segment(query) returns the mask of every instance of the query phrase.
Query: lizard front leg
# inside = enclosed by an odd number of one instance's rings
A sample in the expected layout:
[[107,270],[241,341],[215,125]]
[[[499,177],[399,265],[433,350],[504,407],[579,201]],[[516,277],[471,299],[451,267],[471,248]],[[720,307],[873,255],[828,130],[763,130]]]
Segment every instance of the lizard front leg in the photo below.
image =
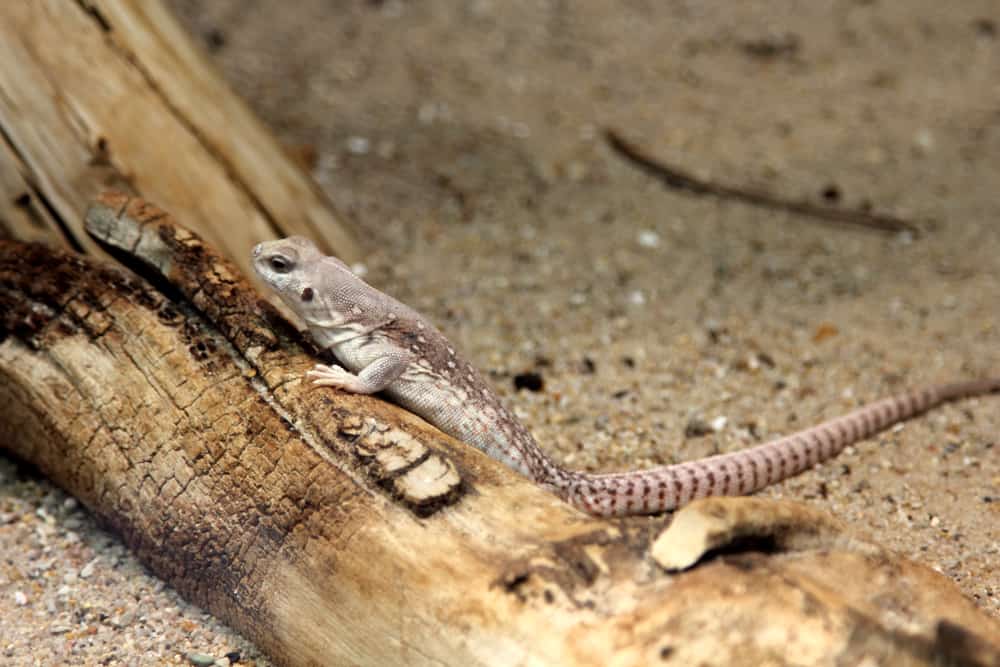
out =
[[312,382],[313,386],[329,386],[339,388],[350,393],[371,394],[383,390],[402,375],[411,360],[410,355],[399,351],[391,351],[374,360],[356,374],[338,366],[331,366],[319,364],[305,374]]

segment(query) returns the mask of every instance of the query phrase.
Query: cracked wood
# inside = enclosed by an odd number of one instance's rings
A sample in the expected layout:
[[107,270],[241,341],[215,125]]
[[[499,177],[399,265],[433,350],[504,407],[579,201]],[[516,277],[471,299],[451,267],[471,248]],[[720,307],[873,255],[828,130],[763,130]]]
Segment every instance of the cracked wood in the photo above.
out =
[[[995,635],[997,627],[941,576],[876,549],[857,553],[824,542],[787,560],[776,554],[737,554],[676,576],[653,569],[646,555],[656,524],[611,522],[587,518],[492,460],[384,401],[362,396],[325,395],[305,389],[300,376],[313,363],[307,346],[264,305],[235,268],[193,234],[141,200],[109,194],[87,216],[92,228],[148,271],[149,283],[117,267],[37,245],[0,241],[0,444],[71,492],[120,535],[153,570],[192,600],[244,632],[281,664],[650,664],[669,654],[686,663],[720,655],[760,657],[788,651],[807,652],[829,662],[854,656],[861,645],[869,655],[906,655],[914,665],[967,657],[968,646],[992,650],[977,638]],[[416,504],[390,482],[430,461],[453,465],[462,487],[435,506]],[[390,452],[363,438],[368,433],[383,434],[399,448]],[[900,631],[885,610],[907,609],[907,631]],[[696,640],[707,632],[715,638],[710,648]],[[831,571],[844,574],[828,588]]]

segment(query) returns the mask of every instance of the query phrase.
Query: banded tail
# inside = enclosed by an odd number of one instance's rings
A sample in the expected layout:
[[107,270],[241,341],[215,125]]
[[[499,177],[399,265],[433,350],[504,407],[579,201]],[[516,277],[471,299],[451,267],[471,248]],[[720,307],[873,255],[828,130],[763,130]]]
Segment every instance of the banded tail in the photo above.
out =
[[948,401],[996,392],[1000,392],[1000,377],[930,387],[901,394],[859,408],[847,414],[812,427],[745,450],[713,456],[699,460],[640,471],[603,474],[571,472],[547,466],[539,481],[578,508],[591,514],[602,516],[616,516],[656,513],[675,509],[695,499],[708,496],[748,494],[801,472],[836,455],[847,446]]

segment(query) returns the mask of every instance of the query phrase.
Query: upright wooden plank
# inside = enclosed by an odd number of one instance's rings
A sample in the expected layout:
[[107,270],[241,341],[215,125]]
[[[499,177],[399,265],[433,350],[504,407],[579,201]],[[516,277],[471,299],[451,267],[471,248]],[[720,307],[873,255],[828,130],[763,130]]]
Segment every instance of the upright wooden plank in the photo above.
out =
[[[110,185],[148,196],[183,214],[192,227],[246,270],[250,248],[264,239],[298,233],[314,238],[349,261],[358,259],[357,246],[317,187],[280,149],[275,139],[221,80],[159,2],[67,2],[60,0],[0,3],[0,139],[4,145],[5,190],[15,190],[0,201],[0,217],[18,238],[30,238],[33,230],[17,207],[27,194],[47,204],[55,223],[49,231],[69,234],[72,243],[94,253],[99,249],[83,230],[82,215],[88,201]],[[19,172],[27,193],[17,193],[17,181],[9,176],[11,168]]]

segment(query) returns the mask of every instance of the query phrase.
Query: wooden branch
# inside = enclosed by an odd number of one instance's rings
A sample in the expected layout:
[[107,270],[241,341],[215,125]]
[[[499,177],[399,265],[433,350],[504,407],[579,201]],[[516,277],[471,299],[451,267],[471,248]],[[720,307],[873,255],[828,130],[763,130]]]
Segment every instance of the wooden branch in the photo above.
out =
[[226,85],[158,0],[34,0],[0,3],[0,237],[28,239],[64,239],[70,246],[97,253],[97,245],[83,232],[81,215],[90,199],[110,185],[156,199],[184,218],[187,223],[246,270],[250,248],[260,240],[293,234],[307,235],[351,263],[360,257],[356,243],[319,189],[284,153],[272,135]]
[[[121,250],[149,282],[115,266],[38,245],[0,240],[0,442],[72,493],[119,534],[150,568],[192,600],[239,629],[282,664],[590,665],[759,664],[793,656],[801,664],[880,662],[989,664],[999,656],[997,623],[974,608],[945,577],[869,545],[858,549],[828,521],[812,541],[788,539],[788,530],[808,532],[812,513],[774,512],[784,536],[768,553],[702,539],[732,552],[679,574],[667,574],[647,554],[660,521],[600,521],[582,515],[504,467],[378,398],[307,389],[299,379],[313,361],[294,331],[261,302],[232,263],[161,211],[137,199],[109,194],[90,210],[87,226],[103,241]],[[704,512],[711,527],[728,512],[728,533],[765,539],[769,503],[756,501],[748,515],[740,498],[693,504],[678,516]],[[668,545],[660,540],[659,555],[672,563]],[[732,522],[747,521],[752,530],[733,528]]]

